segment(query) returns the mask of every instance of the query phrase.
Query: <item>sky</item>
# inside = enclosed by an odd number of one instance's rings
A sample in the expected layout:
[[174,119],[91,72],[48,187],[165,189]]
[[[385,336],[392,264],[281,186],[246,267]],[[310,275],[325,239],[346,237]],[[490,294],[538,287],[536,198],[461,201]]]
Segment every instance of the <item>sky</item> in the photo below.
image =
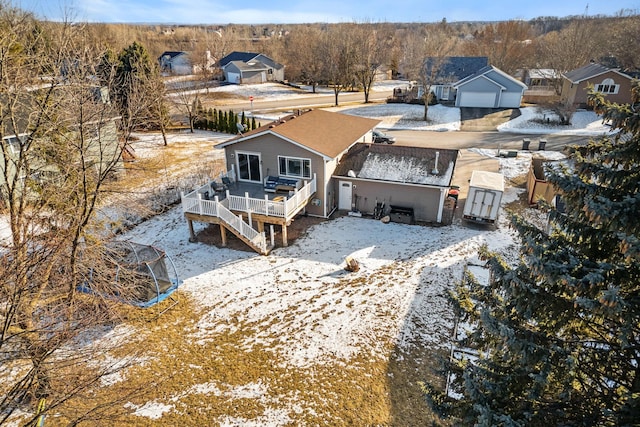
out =
[[193,0],[186,2],[179,0],[12,0],[14,5],[33,12],[40,18],[60,21],[66,16],[80,22],[196,24],[277,24],[327,22],[438,22],[445,18],[448,22],[465,21],[499,21],[515,19],[529,20],[540,16],[613,15],[624,9],[636,11],[640,10],[640,0],[576,1],[539,0],[532,2],[518,2],[511,0],[494,0],[482,2],[475,0],[458,0],[454,2],[438,0],[355,0],[346,2],[342,0],[309,1],[257,0],[245,0],[241,2],[232,2],[220,0]]

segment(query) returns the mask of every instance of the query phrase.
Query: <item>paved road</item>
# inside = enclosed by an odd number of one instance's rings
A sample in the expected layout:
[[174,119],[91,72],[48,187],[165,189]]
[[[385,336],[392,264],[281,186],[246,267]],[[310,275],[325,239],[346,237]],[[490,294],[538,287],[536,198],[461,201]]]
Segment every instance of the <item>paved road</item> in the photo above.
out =
[[[530,140],[529,149],[533,151],[538,150],[539,139],[547,139],[545,150],[561,151],[566,145],[587,143],[589,137],[585,136],[563,135],[535,135],[504,133],[495,131],[479,132],[452,131],[446,132],[398,130],[384,131],[396,137],[397,145],[412,145],[416,146],[465,149],[463,148],[478,148],[516,150],[522,149],[522,142],[525,138]],[[253,103],[242,101],[229,104],[236,111],[252,111],[256,113],[267,113],[280,110],[287,111],[295,109],[329,107],[334,106],[334,94],[309,94],[309,96],[272,101],[254,101]],[[352,105],[364,105],[364,94],[345,92],[339,94],[339,106]],[[392,91],[377,91],[370,94],[370,102],[383,102],[392,95]]]
[[589,136],[563,135],[538,135],[516,134],[493,131],[485,132],[475,132],[453,131],[444,132],[428,131],[394,130],[389,130],[385,132],[396,137],[397,145],[409,145],[426,147],[463,149],[468,148],[479,148],[513,150],[521,150],[523,146],[523,139],[530,139],[529,150],[534,151],[538,150],[540,139],[546,139],[545,150],[560,151],[569,144],[584,144],[589,140]]
[[[280,110],[288,110],[310,108],[331,107],[335,105],[335,97],[333,94],[319,93],[315,94],[309,93],[309,95],[297,98],[289,98],[281,100],[267,101],[260,101],[256,100],[252,102],[247,101],[227,100],[224,101],[225,105],[232,107],[236,111],[253,111],[254,113],[269,112]],[[360,105],[364,105],[364,93],[358,92],[354,93],[350,92],[341,92],[338,97],[338,101],[339,106],[343,106],[351,104]],[[370,93],[369,102],[385,102],[387,98],[392,95],[392,91],[376,91]]]

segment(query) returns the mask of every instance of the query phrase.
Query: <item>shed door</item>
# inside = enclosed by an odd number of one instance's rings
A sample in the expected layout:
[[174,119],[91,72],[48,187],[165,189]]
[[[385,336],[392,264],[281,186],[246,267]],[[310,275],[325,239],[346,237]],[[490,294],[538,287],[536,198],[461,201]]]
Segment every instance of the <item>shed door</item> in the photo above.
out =
[[496,93],[476,92],[460,92],[459,90],[458,95],[460,99],[459,104],[460,107],[472,107],[495,108]]
[[352,183],[348,181],[339,181],[339,191],[338,210],[351,210],[352,206]]

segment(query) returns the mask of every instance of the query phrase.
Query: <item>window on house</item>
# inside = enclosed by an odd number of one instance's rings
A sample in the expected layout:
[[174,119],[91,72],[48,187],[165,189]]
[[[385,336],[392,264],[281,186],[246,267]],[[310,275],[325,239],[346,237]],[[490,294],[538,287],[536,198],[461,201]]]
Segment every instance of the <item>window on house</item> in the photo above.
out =
[[311,178],[311,172],[310,159],[294,158],[292,157],[280,156],[278,157],[279,165],[279,175],[284,176],[288,176],[298,178]]
[[17,153],[20,151],[20,147],[26,139],[26,135],[14,135],[12,136],[4,137],[3,142],[9,146],[9,150],[13,153]]
[[595,90],[598,92],[605,94],[617,94],[619,89],[619,85],[615,84],[614,80],[609,78],[607,78],[600,84],[596,85]]

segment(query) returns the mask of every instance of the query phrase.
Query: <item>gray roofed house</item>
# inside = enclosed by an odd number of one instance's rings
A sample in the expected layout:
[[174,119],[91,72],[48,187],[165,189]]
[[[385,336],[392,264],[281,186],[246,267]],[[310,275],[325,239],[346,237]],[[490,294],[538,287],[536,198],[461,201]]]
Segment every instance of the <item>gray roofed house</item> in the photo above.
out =
[[284,65],[278,63],[265,55],[251,52],[242,52],[234,51],[220,60],[219,64],[222,69],[226,81],[230,83],[244,84],[251,83],[262,83],[270,81],[284,81]]
[[[425,71],[429,77],[433,74],[431,84],[431,90],[434,94],[439,102],[455,101],[455,92],[452,88],[456,83],[480,70],[488,65],[488,57],[428,57],[425,61]],[[417,97],[421,97],[420,92]]]
[[595,63],[591,63],[583,67],[573,70],[563,74],[563,83],[561,95],[562,102],[582,107],[587,106],[588,87],[591,86],[598,92],[603,93],[609,101],[621,104],[627,104],[631,102],[631,82],[633,78],[616,68],[609,68],[601,64]]
[[212,67],[215,61],[213,59],[209,51],[205,51],[205,55],[199,63],[193,59],[191,53],[184,51],[165,51],[158,57],[158,61],[161,71],[166,74],[179,75],[187,75],[194,74],[202,70],[203,66],[208,67]]
[[504,108],[519,108],[521,104],[524,91],[527,87],[524,83],[493,66],[489,65],[468,76],[453,86],[456,91],[455,107]]

